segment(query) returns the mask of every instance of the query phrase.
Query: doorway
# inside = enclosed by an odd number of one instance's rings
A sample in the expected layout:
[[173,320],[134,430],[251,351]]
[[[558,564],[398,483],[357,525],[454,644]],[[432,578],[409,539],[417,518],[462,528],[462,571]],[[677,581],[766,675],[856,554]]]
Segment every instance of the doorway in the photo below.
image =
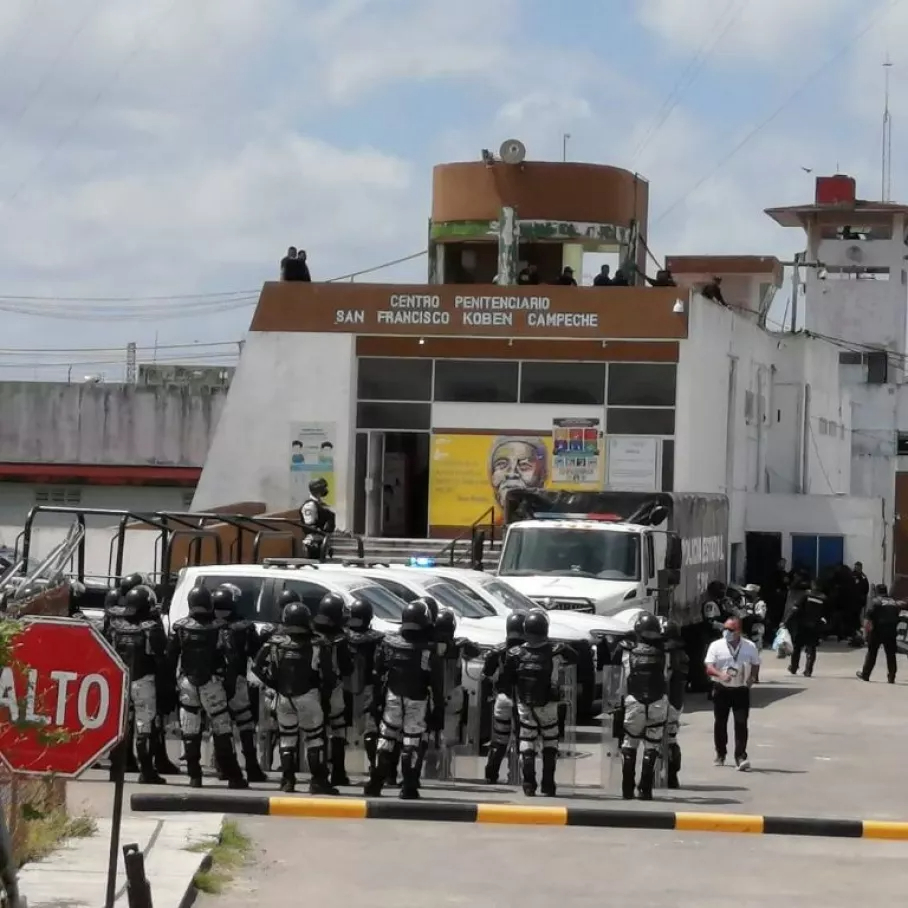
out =
[[771,532],[746,532],[745,537],[745,582],[754,583],[767,588],[772,583],[780,561],[782,557],[782,534]]
[[371,430],[357,432],[355,458],[354,532],[368,537],[401,538],[427,538],[428,528],[430,434],[426,432],[402,432]]

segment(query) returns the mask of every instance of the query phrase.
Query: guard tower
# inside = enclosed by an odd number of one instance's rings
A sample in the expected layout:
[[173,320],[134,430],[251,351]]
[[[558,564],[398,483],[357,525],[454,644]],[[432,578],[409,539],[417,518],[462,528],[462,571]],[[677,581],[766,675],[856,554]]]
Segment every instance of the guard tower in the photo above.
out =
[[564,267],[571,267],[579,284],[583,274],[583,253],[615,253],[633,283],[641,284],[646,264],[646,235],[648,204],[648,182],[638,175],[619,168],[595,164],[525,161],[526,151],[522,143],[513,139],[503,142],[497,155],[483,149],[480,161],[443,164],[434,167],[432,213],[429,225],[429,282],[435,284],[516,284],[519,271],[528,264],[537,266],[542,283],[553,283]]
[[906,349],[906,310],[908,303],[906,288],[906,224],[908,205],[857,199],[855,179],[845,174],[817,178],[814,204],[769,209],[765,212],[783,227],[802,227],[807,236],[807,250],[803,260],[806,273],[801,278],[806,284],[804,328],[819,334],[898,355],[893,357],[872,353],[841,354],[841,363],[856,365],[855,356],[862,358],[870,373],[867,379],[873,383],[886,382],[888,360],[901,362]]

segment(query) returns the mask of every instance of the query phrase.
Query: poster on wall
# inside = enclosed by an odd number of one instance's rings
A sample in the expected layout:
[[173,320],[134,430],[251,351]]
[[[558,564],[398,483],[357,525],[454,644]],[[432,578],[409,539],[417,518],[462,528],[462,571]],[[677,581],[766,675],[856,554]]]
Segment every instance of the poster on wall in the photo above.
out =
[[430,484],[429,520],[432,527],[468,527],[491,508],[495,508],[495,519],[500,522],[505,495],[512,489],[601,488],[603,472],[601,445],[597,427],[597,445],[594,451],[583,452],[584,467],[553,473],[555,436],[529,432],[504,435],[484,434],[437,434],[432,437]]
[[615,491],[640,491],[649,492],[658,491],[660,486],[658,479],[658,439],[650,437],[609,437],[608,442],[608,470],[607,489]]
[[552,462],[551,479],[553,484],[564,484],[579,488],[596,489],[600,487],[602,473],[601,456],[602,436],[599,419],[589,418],[557,418],[553,420],[552,437]]
[[308,484],[316,478],[323,478],[328,482],[329,492],[325,502],[329,505],[335,504],[334,471],[334,448],[336,437],[336,422],[293,422],[290,427],[290,451],[289,455],[290,483],[290,507],[300,507],[309,495]]

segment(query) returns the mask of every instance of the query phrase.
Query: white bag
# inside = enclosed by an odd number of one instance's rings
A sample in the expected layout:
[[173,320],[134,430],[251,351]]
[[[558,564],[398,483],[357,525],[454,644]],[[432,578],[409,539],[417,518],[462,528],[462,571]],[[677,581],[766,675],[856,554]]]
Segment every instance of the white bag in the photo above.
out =
[[772,648],[780,659],[790,656],[793,650],[793,642],[790,634],[787,628],[781,627],[777,632],[773,641]]

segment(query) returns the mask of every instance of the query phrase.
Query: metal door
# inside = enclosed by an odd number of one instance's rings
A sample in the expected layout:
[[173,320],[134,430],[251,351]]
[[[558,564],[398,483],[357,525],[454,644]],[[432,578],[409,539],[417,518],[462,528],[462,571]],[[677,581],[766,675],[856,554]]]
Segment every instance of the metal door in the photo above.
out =
[[381,537],[383,530],[383,498],[384,476],[385,446],[385,436],[384,432],[370,431],[368,435],[367,462],[365,483],[366,497],[366,537]]

